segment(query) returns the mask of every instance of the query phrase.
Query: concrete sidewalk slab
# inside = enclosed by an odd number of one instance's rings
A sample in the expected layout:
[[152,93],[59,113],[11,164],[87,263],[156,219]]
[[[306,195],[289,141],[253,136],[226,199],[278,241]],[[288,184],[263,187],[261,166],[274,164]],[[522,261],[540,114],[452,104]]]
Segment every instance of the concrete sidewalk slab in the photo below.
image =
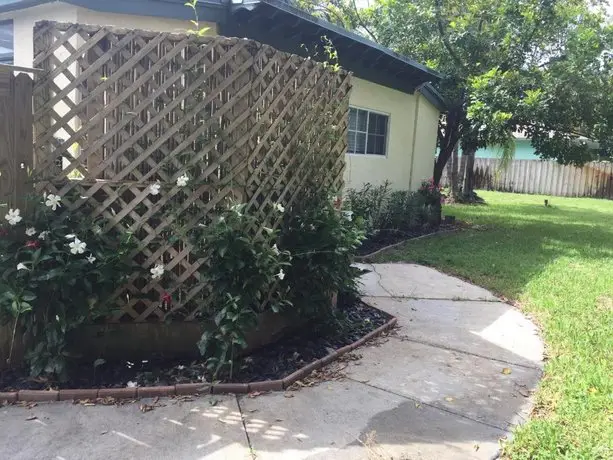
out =
[[[258,460],[349,459],[363,460],[370,459],[489,459],[496,452],[498,438],[504,435],[503,431],[424,405],[417,404],[411,400],[349,380],[339,382],[325,382],[320,385],[296,392],[267,394],[256,398],[242,397],[240,401],[250,442]],[[366,442],[368,437],[374,438],[374,442]]]
[[[512,424],[518,422],[518,417],[525,417],[530,393],[536,386],[541,374],[541,370],[509,365],[472,355],[390,337],[386,343],[376,346],[368,346],[359,350],[363,360],[350,364],[346,374],[353,379],[398,394],[403,395],[506,430]],[[503,369],[510,369],[510,374],[503,373]]]
[[355,264],[360,268],[372,271],[361,277],[363,295],[370,297],[382,296],[387,297],[402,297],[430,299],[477,300],[485,300],[498,301],[496,297],[488,291],[459,279],[442,273],[428,267],[412,264]]
[[398,317],[399,334],[413,340],[466,352],[514,364],[531,367],[541,367],[544,351],[542,342],[538,335],[538,328],[519,311],[510,305],[500,302],[462,301],[421,299],[401,299],[374,297],[365,297],[364,301],[393,315]]
[[0,407],[0,458],[14,460],[51,459],[56,460],[163,459],[174,460],[181,459],[246,460],[251,458],[235,396],[214,397],[210,396],[187,402],[163,398],[157,403],[163,405],[143,414],[139,405],[153,402],[146,400],[120,406],[85,406],[69,403],[54,403],[40,404],[30,410],[17,406]]

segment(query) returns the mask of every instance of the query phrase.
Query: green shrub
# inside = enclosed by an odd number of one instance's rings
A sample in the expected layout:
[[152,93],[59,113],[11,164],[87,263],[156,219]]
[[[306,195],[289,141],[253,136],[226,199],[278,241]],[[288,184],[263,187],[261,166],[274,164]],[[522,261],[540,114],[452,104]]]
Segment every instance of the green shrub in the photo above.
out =
[[[216,377],[224,369],[228,368],[230,379],[233,374],[233,363],[240,350],[246,348],[246,333],[255,328],[259,313],[266,310],[277,312],[291,304],[286,298],[289,287],[285,271],[289,265],[290,256],[288,252],[279,250],[277,246],[277,232],[265,227],[261,233],[256,232],[262,226],[256,217],[245,213],[245,205],[237,204],[223,211],[217,219],[200,231],[194,244],[202,250],[202,256],[208,258],[208,263],[203,266],[200,273],[203,279],[211,285],[211,291],[209,299],[212,318],[204,317],[205,330],[198,344],[200,352],[207,360],[208,367]],[[275,205],[276,212],[282,213],[285,209],[280,205]]]
[[292,254],[291,264],[288,268],[287,279],[289,290],[289,299],[296,313],[303,317],[316,317],[323,318],[329,315],[332,295],[337,293],[353,295],[357,295],[357,270],[351,266],[356,249],[364,239],[363,221],[353,217],[355,211],[342,211],[334,208],[333,199],[322,192],[310,192],[301,206],[297,206],[288,217],[280,236],[280,246]]
[[442,194],[439,188],[431,180],[422,182],[422,186],[417,192],[403,191],[391,191],[389,181],[379,186],[374,186],[366,183],[360,190],[351,189],[347,191],[347,200],[354,214],[365,221],[365,228],[368,235],[373,235],[382,230],[393,230],[406,231],[421,227],[425,225],[436,226],[440,224],[441,202]]
[[83,324],[110,313],[109,300],[117,288],[134,270],[130,263],[129,252],[132,247],[130,234],[122,235],[115,244],[101,234],[105,221],[88,219],[83,212],[61,212],[61,197],[50,194],[32,201],[22,215],[20,210],[9,209],[0,230],[0,321],[13,324],[13,343],[18,329],[23,328],[29,345],[26,354],[31,376],[36,377],[44,374],[64,381],[67,377],[67,361],[71,354],[70,333]]

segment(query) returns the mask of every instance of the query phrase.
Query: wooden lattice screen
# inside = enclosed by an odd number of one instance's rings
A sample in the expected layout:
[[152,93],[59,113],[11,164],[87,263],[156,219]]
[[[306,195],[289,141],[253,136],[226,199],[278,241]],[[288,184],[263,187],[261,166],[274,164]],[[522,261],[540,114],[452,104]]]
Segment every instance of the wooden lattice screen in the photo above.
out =
[[[35,156],[34,173],[36,190],[62,195],[65,212],[92,207],[92,217],[102,216],[108,224],[101,230],[113,238],[120,232],[133,232],[139,244],[133,259],[144,268],[115,294],[121,309],[113,320],[142,322],[165,319],[169,312],[161,309],[160,296],[166,290],[173,296],[173,311],[181,310],[185,320],[193,320],[206,304],[208,287],[200,278],[199,268],[206,262],[192,255],[188,242],[175,237],[196,225],[209,222],[216,210],[227,205],[228,197],[246,203],[268,226],[279,226],[280,218],[272,206],[278,202],[288,209],[300,199],[306,180],[330,191],[342,187],[350,79],[349,74],[250,40],[221,37],[204,37],[74,24],[37,23],[34,33],[34,66],[44,69],[33,87]],[[168,269],[162,285],[149,277],[149,268],[160,262]],[[187,171],[190,179],[188,188],[176,186],[177,178]],[[157,195],[150,194],[150,185],[159,182],[163,190]],[[172,199],[172,212],[160,211]]]

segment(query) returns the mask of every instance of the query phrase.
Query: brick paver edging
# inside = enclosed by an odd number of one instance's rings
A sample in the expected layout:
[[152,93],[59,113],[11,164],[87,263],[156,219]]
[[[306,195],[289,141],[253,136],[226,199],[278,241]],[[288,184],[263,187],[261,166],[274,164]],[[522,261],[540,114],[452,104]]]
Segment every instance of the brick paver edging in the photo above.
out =
[[15,392],[0,392],[0,401],[14,402],[21,401],[33,402],[54,401],[65,401],[104,398],[129,399],[200,394],[223,394],[227,393],[244,394],[259,391],[282,391],[288,388],[297,381],[303,379],[312,372],[330,363],[336,359],[362,345],[392,328],[397,323],[397,318],[393,317],[388,322],[351,344],[334,351],[323,358],[309,364],[282,379],[247,383],[221,383],[217,384],[199,383],[178,384],[170,386],[138,387],[130,388],[71,389],[49,390],[22,390]]

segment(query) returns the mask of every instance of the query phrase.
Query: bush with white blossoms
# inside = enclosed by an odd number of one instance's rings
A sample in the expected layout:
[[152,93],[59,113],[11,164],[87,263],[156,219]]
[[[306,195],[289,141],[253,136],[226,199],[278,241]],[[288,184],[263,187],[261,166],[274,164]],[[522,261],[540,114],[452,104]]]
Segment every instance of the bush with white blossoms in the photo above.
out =
[[134,271],[129,256],[131,245],[130,236],[126,235],[113,245],[92,229],[100,228],[101,222],[93,222],[82,212],[68,212],[63,205],[61,196],[53,193],[28,199],[25,209],[8,209],[0,225],[0,322],[10,325],[15,334],[27,334],[29,347],[25,356],[32,376],[45,375],[61,379],[67,376],[67,358],[76,347],[71,347],[70,339],[71,333],[80,326],[108,313],[112,303],[110,298],[123,280]]
[[[266,310],[277,312],[292,305],[287,301],[287,294],[291,287],[285,280],[285,270],[290,266],[290,252],[280,250],[277,245],[277,232],[262,225],[255,216],[247,213],[243,204],[232,204],[209,224],[195,230],[193,245],[208,262],[201,268],[201,276],[211,285],[210,304],[204,318],[205,331],[198,345],[212,373],[218,374],[222,369],[232,376],[234,360],[246,345],[245,335],[257,325],[258,314]],[[281,214],[284,209],[280,204],[274,207]]]

